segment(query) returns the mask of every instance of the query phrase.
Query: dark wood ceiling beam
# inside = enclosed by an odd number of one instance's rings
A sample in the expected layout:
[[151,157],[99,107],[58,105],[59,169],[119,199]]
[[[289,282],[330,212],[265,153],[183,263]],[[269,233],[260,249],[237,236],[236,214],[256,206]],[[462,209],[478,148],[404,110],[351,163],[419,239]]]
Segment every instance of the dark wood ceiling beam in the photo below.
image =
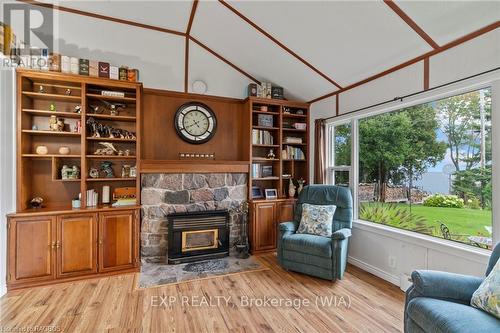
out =
[[330,78],[303,58],[289,48],[271,35],[252,21],[230,5],[224,0],[219,0],[219,2],[231,11],[258,31],[291,55],[308,67],[339,89],[343,88],[339,84]]
[[189,39],[194,42],[207,51],[213,55],[245,76],[251,80],[259,84],[261,83],[261,82],[228,60],[223,57],[219,54],[192,36],[189,36]]
[[189,72],[189,44],[190,38],[189,40],[190,33],[194,19],[196,11],[198,4],[198,0],[194,0],[193,2],[191,11],[186,31],[185,42],[185,71],[184,90],[187,94],[188,90]]
[[480,36],[496,29],[500,27],[500,21],[497,21],[482,28],[450,42],[446,44],[441,46],[437,49],[432,50],[424,54],[409,60],[401,64],[392,67],[384,71],[352,84],[341,89],[319,97],[308,102],[313,103],[321,100],[341,93],[359,86],[374,80],[411,65],[440,53],[464,43]]
[[408,25],[423,39],[434,49],[438,49],[439,45],[414,21],[410,17],[392,0],[384,0],[384,3],[390,7],[404,22]]
[[187,35],[183,32],[173,30],[150,25],[128,20],[118,18],[79,10],[67,7],[46,3],[30,0],[17,0],[18,2],[22,2],[28,4],[46,8],[70,13],[83,16],[104,20],[117,23],[133,26],[145,29],[152,30],[175,35],[182,36]]

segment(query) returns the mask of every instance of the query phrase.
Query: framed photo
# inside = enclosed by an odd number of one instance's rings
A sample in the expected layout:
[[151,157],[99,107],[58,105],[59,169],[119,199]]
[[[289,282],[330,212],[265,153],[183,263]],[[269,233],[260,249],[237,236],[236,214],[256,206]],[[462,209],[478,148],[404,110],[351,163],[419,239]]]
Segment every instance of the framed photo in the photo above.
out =
[[266,200],[277,199],[278,195],[277,193],[277,189],[265,189],[265,196]]
[[251,198],[254,199],[259,199],[263,198],[263,196],[262,189],[260,187],[256,186],[252,186],[251,194]]

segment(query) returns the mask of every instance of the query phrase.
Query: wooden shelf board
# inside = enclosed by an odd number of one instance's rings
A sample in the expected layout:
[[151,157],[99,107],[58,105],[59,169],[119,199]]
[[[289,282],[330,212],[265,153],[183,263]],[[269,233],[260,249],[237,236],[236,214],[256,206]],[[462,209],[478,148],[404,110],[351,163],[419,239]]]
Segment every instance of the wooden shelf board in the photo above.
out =
[[81,102],[82,98],[80,96],[62,95],[57,94],[41,93],[25,91],[23,91],[22,94],[31,98],[36,98],[48,100],[70,101],[75,102]]
[[136,139],[132,139],[114,138],[105,138],[91,137],[87,137],[87,140],[98,141],[105,141],[122,142],[136,142]]
[[276,148],[281,146],[278,145],[268,145],[256,144],[252,144],[253,147],[261,147]]
[[279,127],[275,127],[259,126],[252,126],[253,129],[268,130],[279,130]]
[[55,136],[71,136],[80,137],[82,133],[72,132],[55,131],[41,130],[22,130],[22,134],[23,133],[34,135],[38,135]]
[[67,180],[59,179],[54,179],[51,181],[60,182],[79,182],[82,180],[80,179],[65,179]]
[[281,115],[286,118],[307,118],[307,115],[303,114],[305,115],[292,114],[284,113]]
[[57,84],[45,82],[41,82],[33,81],[33,85],[40,85],[50,87],[62,88],[67,89],[81,90],[81,87],[79,86],[74,86],[61,84]]
[[117,116],[102,114],[91,114],[87,113],[86,115],[89,117],[92,117],[98,119],[110,120],[117,121],[128,121],[133,122],[137,120],[138,119],[134,116]]
[[140,160],[140,173],[225,173],[246,173],[249,171],[250,161],[238,160]]
[[278,116],[279,114],[279,112],[268,111],[252,110],[252,113],[257,114],[269,114],[274,116]]
[[29,158],[41,158],[39,159],[48,158],[80,158],[81,156],[82,155],[70,154],[65,155],[59,154],[47,154],[43,155],[35,154],[22,154],[22,157]]
[[99,94],[95,94],[87,93],[86,96],[90,98],[105,100],[112,101],[135,102],[134,103],[136,102],[136,98],[128,97],[122,97],[108,96],[104,96]]
[[136,159],[136,156],[128,156],[110,155],[86,155],[87,158],[96,159]]
[[276,158],[274,159],[262,158],[254,157],[253,156],[252,161],[265,162],[276,162],[281,160]]
[[305,162],[308,160],[304,159],[283,159],[283,161],[288,162]]
[[303,133],[307,132],[307,129],[303,129],[287,128],[283,128],[283,131],[292,132],[303,132]]
[[116,181],[134,181],[138,178],[134,177],[116,177],[114,178],[87,178],[87,181],[90,182],[99,182]]
[[76,213],[94,212],[101,211],[120,210],[124,210],[135,209],[140,208],[140,205],[134,205],[126,206],[114,207],[110,205],[100,205],[92,207],[74,208],[71,207],[71,204],[44,204],[43,208],[31,208],[19,211],[15,213],[9,214],[6,216],[12,217],[16,217],[31,216],[53,214]]
[[62,117],[71,118],[81,118],[81,114],[77,113],[70,112],[50,111],[45,110],[27,109],[23,109],[22,112],[27,114],[43,116],[50,116],[54,115]]
[[279,180],[279,177],[266,177],[262,178],[252,178],[253,181],[264,181]]

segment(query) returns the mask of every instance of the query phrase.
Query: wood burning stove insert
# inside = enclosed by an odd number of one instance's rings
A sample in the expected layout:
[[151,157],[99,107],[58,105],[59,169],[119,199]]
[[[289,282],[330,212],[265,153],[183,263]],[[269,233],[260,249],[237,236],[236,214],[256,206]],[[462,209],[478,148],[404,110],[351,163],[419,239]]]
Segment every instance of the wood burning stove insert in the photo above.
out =
[[210,211],[181,213],[174,213],[167,216],[169,228],[168,242],[168,251],[167,255],[169,264],[177,264],[187,262],[224,257],[229,255],[229,214],[227,210]]

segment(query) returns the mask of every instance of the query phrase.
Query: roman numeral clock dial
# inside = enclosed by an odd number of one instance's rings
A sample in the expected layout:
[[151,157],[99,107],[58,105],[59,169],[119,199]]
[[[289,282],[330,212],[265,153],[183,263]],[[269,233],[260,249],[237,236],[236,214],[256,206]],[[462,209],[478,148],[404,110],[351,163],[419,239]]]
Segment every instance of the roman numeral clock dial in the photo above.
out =
[[214,113],[206,104],[195,102],[191,102],[181,105],[176,112],[174,124],[178,135],[185,141],[194,144],[201,144],[207,142],[215,135],[217,124],[216,118]]

